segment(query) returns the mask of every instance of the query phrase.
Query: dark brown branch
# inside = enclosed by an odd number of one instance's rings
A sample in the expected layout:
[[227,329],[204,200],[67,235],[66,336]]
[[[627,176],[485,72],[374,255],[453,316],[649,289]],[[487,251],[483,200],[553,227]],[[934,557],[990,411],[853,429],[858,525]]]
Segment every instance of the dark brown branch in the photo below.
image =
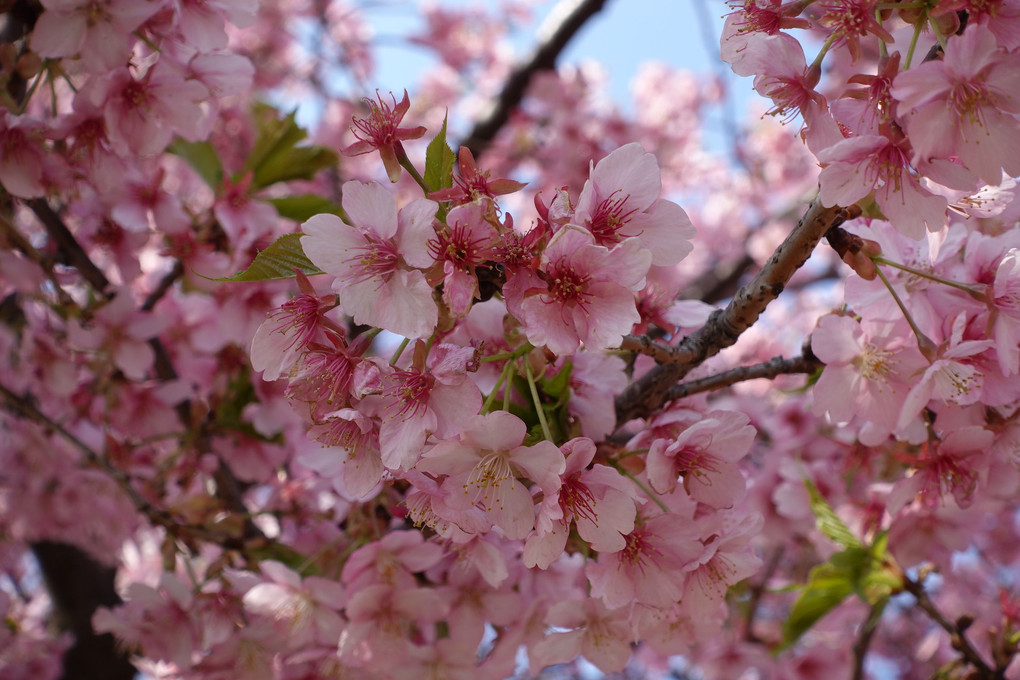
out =
[[672,386],[666,391],[666,402],[703,392],[721,388],[744,381],[762,378],[774,378],[779,375],[788,374],[812,374],[823,365],[817,358],[801,356],[789,359],[778,356],[768,361],[753,365],[735,368],[716,375]]
[[683,339],[664,359],[664,363],[630,384],[616,400],[617,422],[622,424],[636,417],[647,416],[661,407],[670,388],[692,369],[723,349],[734,344],[742,333],[755,323],[770,302],[778,297],[792,276],[807,260],[824,234],[832,227],[859,216],[860,208],[825,207],[816,199],[811,204],[793,231],[776,250],[750,283],[740,289],[725,309],[714,312],[704,327]]
[[151,311],[162,297],[171,289],[173,285],[184,273],[184,267],[181,261],[176,259],[172,268],[160,281],[156,288],[147,296],[140,308],[143,311]]
[[128,497],[136,509],[154,524],[162,527],[172,534],[200,539],[226,547],[236,547],[240,545],[236,537],[210,530],[203,526],[187,524],[179,521],[166,511],[156,507],[142,496],[134,486],[129,475],[124,471],[108,462],[104,456],[93,449],[65,427],[45,414],[37,407],[35,398],[31,395],[20,395],[0,383],[0,402],[8,412],[31,422],[59,436],[79,451],[88,464],[101,470],[111,478]]
[[117,650],[113,636],[109,633],[97,635],[91,625],[92,616],[98,607],[114,607],[122,602],[114,588],[115,568],[100,564],[76,547],[60,543],[43,541],[33,543],[31,547],[56,610],[59,614],[61,627],[74,633],[75,643],[64,655],[62,680],[132,680],[137,672],[124,653]]
[[700,276],[692,285],[685,288],[682,292],[680,298],[690,300],[699,300],[711,304],[732,296],[736,290],[740,279],[754,264],[754,259],[746,254],[735,262],[718,264],[710,271]]
[[868,649],[876,631],[887,601],[883,600],[871,606],[865,620],[862,624],[853,648],[854,662],[852,680],[864,680],[864,665]]
[[914,580],[905,575],[903,580],[904,588],[914,596],[919,607],[937,624],[949,634],[952,647],[961,653],[965,661],[976,669],[979,674],[977,677],[983,680],[1003,680],[1005,676],[1005,667],[994,669],[988,665],[977,651],[970,643],[965,634],[965,628],[948,621],[935,605],[928,595],[921,580]]
[[744,640],[748,642],[763,642],[753,630],[754,622],[768,583],[778,567],[784,553],[784,548],[780,546],[774,550],[758,580],[752,587],[745,617]]
[[541,30],[544,37],[527,60],[520,64],[511,72],[503,89],[484,118],[478,121],[461,145],[469,148],[478,159],[510,117],[511,111],[520,104],[531,81],[538,72],[555,68],[557,58],[568,43],[592,16],[602,10],[606,0],[563,0],[551,11],[550,18],[563,17],[551,30]]
[[95,265],[56,212],[50,206],[44,199],[32,199],[25,202],[36,215],[44,227],[48,235],[56,245],[62,257],[61,262],[77,269],[83,278],[101,295],[110,295],[110,282],[102,271]]

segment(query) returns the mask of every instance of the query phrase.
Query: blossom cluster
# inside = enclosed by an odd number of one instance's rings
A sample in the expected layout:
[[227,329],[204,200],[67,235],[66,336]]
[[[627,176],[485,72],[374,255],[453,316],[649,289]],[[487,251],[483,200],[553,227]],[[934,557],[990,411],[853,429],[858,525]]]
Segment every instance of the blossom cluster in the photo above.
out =
[[[627,381],[622,360],[609,354],[636,325],[662,319],[663,310],[644,304],[649,279],[662,279],[689,253],[695,231],[682,207],[659,197],[659,169],[654,156],[629,143],[596,163],[575,201],[565,187],[537,206],[540,217],[525,233],[499,201],[524,185],[480,171],[469,151],[461,149],[458,178],[399,209],[390,190],[378,183],[345,182],[342,215],[317,214],[302,225],[302,248],[313,264],[331,277],[332,295],[319,295],[303,276],[302,293],[268,315],[252,343],[252,363],[267,378],[285,380],[288,398],[312,415],[310,434],[324,446],[303,460],[346,498],[371,499],[386,485],[400,485],[407,520],[431,534],[432,562],[407,566],[407,579],[370,577],[341,608],[350,623],[340,641],[340,659],[354,666],[407,665],[437,643],[428,632],[441,622],[449,629],[450,651],[473,657],[486,623],[500,626],[500,637],[527,647],[533,669],[571,660],[580,653],[607,672],[622,670],[630,656],[630,643],[652,635],[664,621],[697,627],[703,637],[722,625],[721,607],[727,587],[752,574],[760,563],[748,545],[757,525],[754,517],[736,509],[746,489],[736,463],[749,452],[755,432],[745,415],[729,411],[684,409],[655,429],[614,445],[605,438],[616,430],[613,398]],[[500,615],[488,607],[466,618],[459,604],[431,590],[454,578],[448,568],[520,602],[528,617]],[[362,129],[378,133],[346,151],[361,154],[367,142],[393,153],[404,107],[378,107]],[[388,361],[367,352],[382,330],[405,338]],[[420,603],[400,614],[422,638],[388,628],[383,619],[398,602]],[[556,606],[539,595],[550,577],[571,584],[569,601]],[[494,649],[482,663],[494,678],[513,671]],[[370,330],[353,337],[340,323],[343,314]],[[364,587],[372,589],[372,608],[361,612]],[[455,562],[436,572],[443,555],[459,555]],[[521,555],[523,569],[511,569],[512,555]],[[365,547],[351,555],[345,574]]]
[[[704,110],[725,93],[658,64],[636,78],[633,116],[604,106],[604,75],[590,65],[543,71],[484,154],[447,148],[447,119],[475,116],[514,68],[505,35],[527,10],[425,7],[426,27],[413,41],[440,59],[415,93],[360,99],[372,72],[371,30],[354,4],[233,1],[16,0],[0,51],[4,90],[0,103],[0,466],[0,677],[56,678],[72,636],[51,633],[63,602],[40,585],[65,579],[40,546],[59,544],[117,569],[116,594],[91,615],[93,629],[115,635],[119,652],[150,678],[479,678],[582,676],[581,657],[600,669],[667,677],[677,654],[706,677],[843,678],[875,656],[912,678],[981,671],[1009,678],[1020,622],[1015,576],[1020,560],[1016,500],[1020,492],[1020,203],[1014,200],[1020,134],[1018,0],[877,3],[872,0],[731,0],[721,54],[773,107],[732,142],[737,168],[702,146]],[[737,333],[719,320],[742,300],[735,290],[789,248],[782,241],[815,191],[824,208],[858,206],[864,217],[828,232],[837,255],[821,249],[755,325]],[[628,389],[662,371],[656,363],[685,362],[686,381],[627,421]],[[260,102],[319,97],[321,120],[310,145],[294,119]],[[760,372],[794,350],[810,378]],[[332,80],[342,69],[357,93],[338,97]],[[941,587],[922,603],[924,575],[936,569]],[[802,145],[780,123],[803,118]],[[809,65],[804,46],[822,45]]]
[[[770,113],[792,120],[800,114],[804,123],[802,137],[823,168],[819,178],[819,195],[824,205],[850,205],[866,199],[873,200],[879,213],[904,234],[916,239],[946,227],[949,206],[970,201],[986,187],[999,187],[1005,179],[1020,175],[1017,143],[1020,58],[1015,31],[1017,4],[1009,0],[986,3],[940,2],[932,10],[918,11],[911,7],[891,10],[875,0],[835,0],[819,3],[747,0],[733,3],[721,39],[722,56],[739,76],[754,76],[754,90],[774,103]],[[803,46],[790,32],[815,29],[824,42],[815,59],[808,65]],[[918,42],[932,44],[925,57],[918,49]],[[933,32],[919,41],[930,23]],[[834,71],[822,80],[825,67]]]

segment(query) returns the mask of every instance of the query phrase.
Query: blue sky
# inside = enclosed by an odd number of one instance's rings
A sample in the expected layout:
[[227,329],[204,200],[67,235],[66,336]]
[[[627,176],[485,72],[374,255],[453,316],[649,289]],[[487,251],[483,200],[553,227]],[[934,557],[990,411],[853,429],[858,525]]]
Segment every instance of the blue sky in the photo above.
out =
[[[728,73],[735,91],[750,91],[750,80],[736,79],[725,65],[720,69],[718,55],[718,40],[727,6],[722,0],[607,0],[605,8],[589,22],[560,57],[560,63],[574,63],[587,59],[599,60],[609,72],[611,97],[624,107],[629,99],[629,84],[640,64],[652,60],[702,73]],[[377,75],[371,85],[383,91],[399,92],[416,81],[416,74],[432,62],[424,50],[397,45],[389,38],[414,31],[421,24],[411,2],[383,2],[367,10],[366,15],[376,28],[379,41]],[[533,31],[521,31],[514,41],[520,54],[526,54],[534,41]],[[458,6],[485,5],[471,0],[442,0],[442,4]],[[535,13],[541,20],[556,3],[549,2],[536,7]]]

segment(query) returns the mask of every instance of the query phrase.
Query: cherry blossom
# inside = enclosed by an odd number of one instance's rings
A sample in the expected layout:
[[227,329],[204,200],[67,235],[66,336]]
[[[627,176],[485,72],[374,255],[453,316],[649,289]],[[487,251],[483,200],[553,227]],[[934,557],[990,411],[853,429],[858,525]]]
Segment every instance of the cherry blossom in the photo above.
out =
[[419,199],[398,211],[391,195],[379,183],[365,184],[354,181],[344,184],[343,207],[355,225],[345,224],[339,217],[327,214],[316,215],[303,224],[303,245],[313,263],[324,271],[336,277],[334,287],[340,294],[340,306],[359,323],[381,327],[398,334],[413,338],[428,336],[436,324],[438,312],[423,272],[416,268],[428,267],[432,262],[425,244],[433,237],[432,220],[438,206],[428,199]]
[[377,95],[377,102],[365,98],[364,102],[370,107],[370,114],[365,118],[354,117],[354,134],[360,140],[344,148],[342,153],[351,156],[363,154],[378,150],[390,181],[395,182],[400,178],[401,172],[398,155],[403,152],[401,142],[422,137],[426,131],[425,127],[403,128],[399,127],[410,106],[407,90],[399,103],[391,96],[394,104],[392,107],[384,101],[382,95]]
[[755,429],[749,425],[749,419],[743,414],[714,411],[705,414],[703,419],[682,430],[673,442],[657,439],[649,449],[647,461],[649,482],[656,491],[667,493],[676,488],[678,475],[683,474],[683,487],[692,498],[717,508],[729,507],[739,498],[744,489],[744,478],[734,463],[747,454],[755,435]]
[[1016,100],[1020,87],[1017,78],[1020,57],[997,47],[994,35],[984,26],[977,25],[949,39],[944,59],[927,62],[900,74],[893,83],[892,94],[898,100],[900,113],[904,116],[916,159],[956,157],[989,184],[1000,182],[1002,169],[1014,176],[1020,174],[1016,134],[1018,107]]
[[[524,538],[534,526],[535,516],[534,502],[528,489],[518,478],[527,477],[536,483],[547,493],[555,492],[565,465],[563,454],[550,442],[540,442],[532,446],[522,446],[526,430],[524,422],[503,410],[473,417],[465,425],[457,438],[440,442],[426,453],[416,467],[424,473],[448,475],[444,485],[451,489],[462,489],[463,505],[477,505],[487,512],[495,525],[499,527],[511,538]],[[454,493],[450,501],[459,497]]]
[[568,225],[555,234],[542,254],[542,268],[546,289],[535,288],[525,292],[524,300],[520,303],[529,340],[535,345],[545,345],[556,354],[571,354],[582,344],[592,350],[615,346],[639,319],[633,291],[642,287],[644,275],[650,265],[652,256],[636,238],[627,239],[611,249],[598,245],[589,232]]

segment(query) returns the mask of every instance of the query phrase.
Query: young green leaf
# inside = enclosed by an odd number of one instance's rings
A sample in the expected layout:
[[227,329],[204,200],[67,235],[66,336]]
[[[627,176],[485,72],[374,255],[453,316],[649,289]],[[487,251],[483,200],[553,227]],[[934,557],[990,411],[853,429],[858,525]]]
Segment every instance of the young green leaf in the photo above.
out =
[[447,121],[445,117],[439,132],[429,144],[426,150],[426,155],[424,179],[431,192],[452,186],[452,169],[455,158],[455,154],[446,141]]
[[182,158],[188,163],[205,182],[209,186],[215,191],[220,187],[223,177],[223,172],[218,155],[210,143],[204,141],[192,142],[177,137],[168,148],[169,152]]
[[317,214],[327,213],[336,215],[346,220],[342,207],[325,198],[311,194],[287,196],[268,200],[276,209],[280,216],[300,222],[304,221]]
[[305,255],[300,242],[301,233],[285,234],[258,254],[248,268],[230,277],[211,279],[217,281],[244,282],[276,280],[294,278],[296,269],[310,275],[323,273]]
[[816,526],[824,535],[838,544],[846,548],[857,547],[863,547],[862,543],[839,517],[818,490],[811,480],[805,477],[804,482],[809,494],[812,511],[816,518]]
[[312,179],[319,170],[335,165],[338,161],[337,153],[322,146],[297,146],[308,134],[296,124],[294,111],[281,119],[277,110],[262,104],[257,104],[254,112],[259,132],[256,142],[246,161],[240,177],[250,172],[253,176],[251,190],[255,191],[279,182],[301,179]]
[[846,597],[855,592],[860,575],[870,557],[865,548],[850,548],[832,556],[830,561],[816,566],[811,570],[808,582],[795,602],[782,628],[783,643],[780,650],[785,649],[794,643],[822,617],[843,602]]

